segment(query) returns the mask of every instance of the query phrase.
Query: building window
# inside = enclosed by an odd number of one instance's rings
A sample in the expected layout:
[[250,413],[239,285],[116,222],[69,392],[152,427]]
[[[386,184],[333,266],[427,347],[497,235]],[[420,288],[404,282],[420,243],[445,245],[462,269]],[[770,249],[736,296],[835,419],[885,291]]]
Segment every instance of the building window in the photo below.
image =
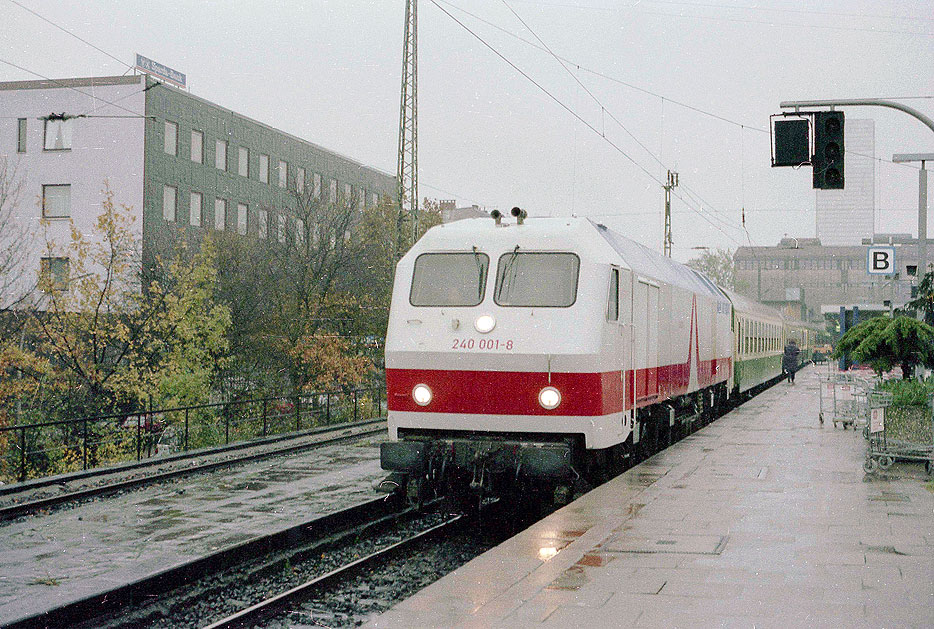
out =
[[356,204],[359,211],[363,210],[365,206],[365,191],[363,188],[359,188],[357,193]]
[[286,162],[282,160],[279,161],[278,176],[278,181],[279,187],[285,188],[287,183],[287,177],[288,167]]
[[227,203],[226,199],[216,198],[215,203],[215,210],[214,221],[215,229],[219,231],[225,231],[226,219]]
[[27,121],[25,118],[20,118],[18,121],[17,148],[17,152],[22,153],[26,153],[26,143]]
[[223,140],[216,140],[215,153],[215,164],[216,168],[223,171],[227,171],[227,142]]
[[321,175],[318,173],[314,173],[313,180],[313,195],[316,199],[320,198],[321,194],[321,186],[322,184],[321,179]]
[[178,126],[175,122],[165,121],[164,142],[164,153],[177,156]]
[[60,291],[67,289],[69,274],[69,259],[66,257],[44,257],[40,259],[40,286],[45,292]]
[[269,156],[261,154],[259,158],[259,180],[263,183],[269,183]]
[[238,152],[238,174],[245,177],[249,177],[249,150],[245,147],[239,147]]
[[268,233],[268,211],[260,209],[259,211],[258,232],[260,238],[266,238]]
[[242,235],[246,235],[248,227],[248,205],[242,203],[238,203],[237,212],[237,232]]
[[295,228],[296,242],[300,244],[304,244],[305,240],[305,224],[303,220],[295,218]]
[[305,168],[298,168],[296,176],[296,189],[299,193],[303,193],[305,188]]
[[62,185],[42,185],[42,214],[43,218],[67,218],[71,215],[70,211],[71,203],[70,184]]
[[72,137],[73,133],[72,120],[54,119],[45,119],[44,140],[44,150],[70,150],[72,147]]
[[349,205],[352,200],[352,188],[351,184],[344,184],[344,197],[343,202]]
[[193,130],[191,133],[191,148],[190,152],[191,160],[196,163],[203,164],[203,132]]
[[201,193],[197,192],[191,192],[190,199],[190,225],[200,227],[202,222],[202,209],[203,197]]
[[331,179],[329,183],[329,200],[332,204],[337,202],[337,195],[338,183],[335,179]]
[[375,206],[379,205],[379,196],[377,193],[373,193],[372,196],[372,205]]
[[283,214],[279,214],[277,217],[277,239],[279,242],[284,244],[286,239],[286,216]]
[[177,188],[172,186],[164,185],[163,192],[163,216],[166,221],[175,222],[176,220],[177,192]]

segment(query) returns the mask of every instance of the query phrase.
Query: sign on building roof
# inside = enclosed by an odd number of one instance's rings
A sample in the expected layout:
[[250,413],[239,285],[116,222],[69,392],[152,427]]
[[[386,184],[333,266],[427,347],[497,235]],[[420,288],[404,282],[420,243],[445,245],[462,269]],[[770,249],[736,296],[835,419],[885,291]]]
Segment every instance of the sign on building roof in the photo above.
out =
[[186,75],[182,73],[154,61],[137,53],[136,56],[136,67],[145,73],[162,79],[183,88],[186,87]]

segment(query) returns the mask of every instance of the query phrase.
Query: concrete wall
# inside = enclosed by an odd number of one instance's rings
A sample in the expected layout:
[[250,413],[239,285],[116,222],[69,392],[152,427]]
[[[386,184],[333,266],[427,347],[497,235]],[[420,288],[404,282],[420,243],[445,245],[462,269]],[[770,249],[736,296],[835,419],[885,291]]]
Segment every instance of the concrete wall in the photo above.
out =
[[[89,234],[101,210],[102,192],[106,181],[115,195],[115,202],[132,207],[136,220],[133,229],[139,239],[142,231],[143,187],[143,117],[115,117],[144,113],[143,77],[129,76],[92,79],[64,79],[58,82],[38,81],[0,83],[0,153],[15,169],[21,184],[21,193],[13,212],[14,227],[24,229],[32,236],[28,246],[23,249],[22,265],[25,272],[13,291],[17,297],[35,283],[47,238],[58,245],[59,252],[71,241],[71,220],[82,233]],[[40,225],[42,185],[71,184],[71,219],[47,219],[47,230]],[[44,121],[37,118],[55,114],[102,116],[75,119],[71,122],[73,133],[71,150],[44,150]],[[26,152],[17,152],[18,118],[27,118]],[[10,245],[10,230],[0,235],[0,246],[6,250]],[[116,103],[109,106],[104,100]]]
[[868,275],[866,266],[867,246],[831,247],[809,245],[798,248],[776,247],[740,247],[734,255],[734,269],[737,291],[759,301],[772,302],[784,301],[788,295],[787,289],[801,288],[807,309],[811,315],[818,315],[823,305],[860,303],[880,304],[889,299],[897,308],[911,299],[911,284],[917,279],[906,270],[917,262],[917,238],[911,242],[895,245],[897,276]]

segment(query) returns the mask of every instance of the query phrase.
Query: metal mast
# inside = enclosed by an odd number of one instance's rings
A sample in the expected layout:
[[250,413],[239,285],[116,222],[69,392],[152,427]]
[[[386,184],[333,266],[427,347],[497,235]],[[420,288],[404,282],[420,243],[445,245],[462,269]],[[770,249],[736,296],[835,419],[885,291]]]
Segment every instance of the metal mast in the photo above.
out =
[[671,213],[670,209],[671,189],[678,186],[678,173],[669,170],[667,176],[667,183],[663,186],[665,191],[665,219],[663,243],[664,256],[671,257],[671,252],[673,241],[671,229]]
[[403,55],[398,154],[397,178],[399,210],[397,221],[397,258],[406,249],[403,229],[406,211],[412,224],[411,239],[413,245],[417,237],[418,224],[417,213],[418,206],[417,157],[417,0],[406,0],[406,10]]

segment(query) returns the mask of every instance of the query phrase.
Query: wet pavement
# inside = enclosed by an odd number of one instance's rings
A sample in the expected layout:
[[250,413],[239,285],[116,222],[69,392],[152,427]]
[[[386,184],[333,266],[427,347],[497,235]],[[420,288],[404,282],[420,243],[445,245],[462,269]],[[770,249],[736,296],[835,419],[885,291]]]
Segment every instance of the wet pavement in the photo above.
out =
[[41,515],[0,524],[0,624],[62,605],[150,575],[232,545],[293,526],[316,515],[331,512],[376,496],[371,484],[385,476],[379,465],[379,438],[369,438],[362,441],[332,446],[189,477]]
[[868,477],[861,469],[866,445],[860,432],[819,425],[817,377],[813,368],[800,374],[794,387],[782,383],[681,442],[553,514],[372,620],[369,627],[720,627],[927,627],[934,626],[934,486],[918,464],[897,463],[886,473]]

